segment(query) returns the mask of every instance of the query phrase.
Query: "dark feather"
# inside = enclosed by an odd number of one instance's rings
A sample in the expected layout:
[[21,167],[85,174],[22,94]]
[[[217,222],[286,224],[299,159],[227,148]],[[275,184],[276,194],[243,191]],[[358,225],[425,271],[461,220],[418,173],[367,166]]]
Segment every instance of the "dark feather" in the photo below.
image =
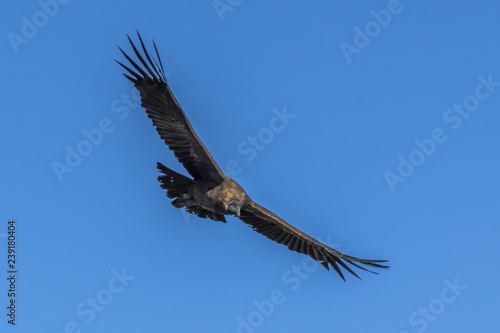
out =
[[382,264],[387,260],[374,260],[360,259],[345,255],[329,247],[297,229],[276,215],[252,201],[247,207],[242,210],[240,217],[242,221],[248,224],[256,231],[273,240],[278,243],[286,245],[291,250],[300,253],[308,255],[313,259],[319,261],[326,268],[333,267],[340,277],[345,280],[345,278],[339,265],[351,274],[359,278],[359,276],[344,262],[346,262],[358,268],[377,274],[357,264],[358,263],[369,266],[379,268],[386,268],[390,267]]
[[[133,69],[123,64],[118,62],[130,75],[124,74],[135,86],[140,91],[142,105],[146,110],[147,115],[153,122],[160,136],[194,179],[208,179],[219,185],[223,180],[223,173],[203,143],[197,135],[182,109],[168,86],[163,66],[159,57],[157,62],[149,54],[139,34],[138,34],[144,56],[129,38],[134,53],[138,60],[138,64],[120,48],[119,48]],[[158,57],[158,51],[154,44],[155,51]]]

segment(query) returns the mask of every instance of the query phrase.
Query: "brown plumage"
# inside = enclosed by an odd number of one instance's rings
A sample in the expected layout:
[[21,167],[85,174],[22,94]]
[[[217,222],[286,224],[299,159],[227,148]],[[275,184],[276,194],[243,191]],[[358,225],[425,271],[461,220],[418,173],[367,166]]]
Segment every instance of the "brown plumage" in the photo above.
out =
[[346,263],[367,271],[361,264],[377,268],[389,268],[382,264],[387,260],[374,260],[360,259],[340,253],[297,229],[273,213],[252,201],[240,185],[223,173],[208,150],[199,138],[167,84],[166,77],[156,46],[153,42],[157,60],[150,56],[139,34],[138,35],[143,55],[128,37],[134,52],[142,66],[133,61],[120,47],[121,51],[133,68],[132,69],[118,62],[129,74],[124,74],[135,86],[140,91],[142,104],[161,137],[192,177],[186,177],[158,163],[158,168],[163,175],[158,177],[161,187],[167,191],[167,196],[173,200],[172,204],[178,208],[184,208],[190,213],[217,221],[226,222],[225,215],[235,215],[259,233],[276,242],[287,246],[290,250],[308,255],[328,269],[330,264],[345,281],[340,266],[355,276],[360,278]]

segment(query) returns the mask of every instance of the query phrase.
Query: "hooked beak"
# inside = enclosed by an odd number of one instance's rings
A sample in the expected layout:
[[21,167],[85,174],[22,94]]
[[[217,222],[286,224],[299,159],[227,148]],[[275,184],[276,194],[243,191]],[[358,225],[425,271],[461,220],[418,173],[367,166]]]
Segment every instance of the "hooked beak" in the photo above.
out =
[[237,201],[231,201],[227,208],[227,210],[228,212],[233,214],[237,217],[239,218],[240,217],[241,207],[240,203]]

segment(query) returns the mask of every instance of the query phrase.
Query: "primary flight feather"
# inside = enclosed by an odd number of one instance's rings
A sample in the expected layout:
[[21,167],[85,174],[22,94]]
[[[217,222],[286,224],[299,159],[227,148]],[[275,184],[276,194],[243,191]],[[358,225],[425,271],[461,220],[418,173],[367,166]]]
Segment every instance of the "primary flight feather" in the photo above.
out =
[[318,261],[328,270],[331,265],[344,281],[345,279],[340,266],[355,276],[360,278],[347,264],[374,273],[359,264],[377,268],[389,268],[382,264],[387,260],[376,260],[360,259],[340,253],[297,229],[270,211],[251,200],[242,187],[223,172],[196,133],[177,100],[168,86],[165,73],[156,45],[153,40],[156,59],[149,54],[140,35],[138,34],[142,53],[128,37],[134,53],[138,60],[139,64],[130,57],[120,48],[121,51],[130,64],[129,66],[119,63],[127,72],[126,76],[140,92],[142,105],[160,136],[185,168],[192,178],[187,177],[174,171],[159,163],[157,167],[163,175],[158,177],[161,187],[166,190],[168,198],[174,199],[171,203],[178,208],[185,208],[188,212],[203,218],[226,222],[225,215],[234,215],[252,227],[255,231],[280,244],[287,246],[290,250],[305,254]]

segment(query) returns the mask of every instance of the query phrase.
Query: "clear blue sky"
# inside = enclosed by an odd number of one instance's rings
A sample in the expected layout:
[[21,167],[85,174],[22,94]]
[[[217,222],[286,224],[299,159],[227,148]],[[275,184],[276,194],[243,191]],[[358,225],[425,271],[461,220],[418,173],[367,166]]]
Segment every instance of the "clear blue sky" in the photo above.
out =
[[[0,204],[0,328],[2,332],[406,332],[496,332],[499,306],[500,132],[500,4],[495,1],[440,3],[429,1],[278,1],[93,1],[43,0],[38,3],[11,3],[0,14],[2,96]],[[391,268],[376,275],[360,271],[361,281],[349,275],[347,281],[260,235],[232,216],[225,224],[197,218],[173,207],[156,180],[158,161],[182,173],[187,173],[160,139],[114,59],[124,60],[116,45],[131,53],[126,34],[134,35],[137,28],[148,43],[155,38],[172,89],[198,133],[220,165],[260,203],[304,231],[353,256],[390,260]],[[17,220],[16,328],[7,323],[7,220]]]

